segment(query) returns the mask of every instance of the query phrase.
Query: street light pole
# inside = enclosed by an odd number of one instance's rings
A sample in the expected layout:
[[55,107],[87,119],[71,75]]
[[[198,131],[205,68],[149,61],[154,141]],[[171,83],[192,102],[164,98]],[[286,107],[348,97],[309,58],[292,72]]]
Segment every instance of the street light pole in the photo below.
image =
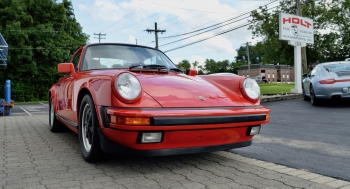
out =
[[[306,47],[301,47],[302,63],[302,73],[307,73],[307,62]],[[301,5],[300,0],[296,0],[296,9],[297,7],[296,12],[297,16],[302,16]]]
[[247,42],[246,45],[247,56],[248,66],[248,77],[250,77],[250,62],[249,47],[249,42]]

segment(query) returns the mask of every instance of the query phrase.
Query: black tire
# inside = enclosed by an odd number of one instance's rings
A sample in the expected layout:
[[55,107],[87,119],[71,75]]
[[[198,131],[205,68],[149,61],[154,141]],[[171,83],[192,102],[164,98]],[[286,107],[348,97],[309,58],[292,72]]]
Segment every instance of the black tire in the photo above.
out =
[[54,110],[53,101],[52,103],[52,99],[50,96],[49,107],[49,128],[51,132],[57,132],[62,131],[64,126],[63,125],[60,121],[57,120],[56,114]]
[[304,88],[303,86],[302,91],[303,99],[306,101],[311,99],[306,95]]
[[83,156],[84,160],[91,163],[99,161],[104,157],[104,153],[101,149],[100,144],[100,140],[98,134],[98,126],[99,128],[97,116],[94,104],[92,99],[90,95],[86,94],[83,98],[81,102],[79,114],[79,123],[78,127],[79,131],[79,139],[81,151]]
[[316,95],[315,94],[314,90],[312,86],[310,86],[310,101],[313,106],[317,106],[320,105],[320,99],[317,99]]

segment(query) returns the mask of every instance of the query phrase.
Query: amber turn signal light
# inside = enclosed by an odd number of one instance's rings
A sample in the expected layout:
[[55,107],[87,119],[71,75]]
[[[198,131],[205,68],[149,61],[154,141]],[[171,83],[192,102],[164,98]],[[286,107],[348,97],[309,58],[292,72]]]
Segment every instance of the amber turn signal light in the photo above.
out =
[[138,117],[129,117],[117,116],[111,115],[110,118],[110,122],[113,123],[123,125],[150,125],[150,118]]

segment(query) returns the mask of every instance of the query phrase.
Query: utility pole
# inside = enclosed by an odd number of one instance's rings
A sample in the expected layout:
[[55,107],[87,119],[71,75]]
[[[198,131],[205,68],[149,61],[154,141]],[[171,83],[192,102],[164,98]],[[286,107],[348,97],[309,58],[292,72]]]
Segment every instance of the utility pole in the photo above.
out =
[[249,48],[249,42],[247,42],[246,45],[247,54],[248,68],[248,77],[250,77],[250,61]]
[[94,35],[98,35],[98,38],[96,37],[94,38],[98,39],[99,39],[99,44],[101,40],[102,39],[106,39],[101,37],[102,36],[106,36],[106,34],[101,34],[101,32],[97,34],[94,33]]
[[155,22],[155,29],[154,30],[150,29],[145,30],[149,33],[150,33],[154,32],[155,34],[155,40],[156,44],[155,48],[158,49],[158,32],[162,32],[160,33],[166,32],[166,30],[158,30],[157,27],[157,22]]
[[[302,63],[303,67],[302,68],[302,73],[307,73],[308,69],[307,66],[306,47],[301,47]],[[296,12],[298,16],[302,16],[301,5],[300,0],[296,0],[296,8],[297,8]]]

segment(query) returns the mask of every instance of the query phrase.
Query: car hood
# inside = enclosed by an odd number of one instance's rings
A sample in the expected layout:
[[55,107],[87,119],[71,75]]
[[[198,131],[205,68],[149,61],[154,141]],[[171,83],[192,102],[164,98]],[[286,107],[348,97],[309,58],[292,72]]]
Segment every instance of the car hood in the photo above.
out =
[[172,108],[176,107],[180,108],[187,107],[209,107],[232,106],[243,106],[243,103],[239,100],[240,96],[229,90],[219,84],[211,83],[199,77],[188,76],[184,74],[175,74],[173,75],[139,75],[138,77],[142,85],[142,89],[161,105],[163,107],[168,108]]

